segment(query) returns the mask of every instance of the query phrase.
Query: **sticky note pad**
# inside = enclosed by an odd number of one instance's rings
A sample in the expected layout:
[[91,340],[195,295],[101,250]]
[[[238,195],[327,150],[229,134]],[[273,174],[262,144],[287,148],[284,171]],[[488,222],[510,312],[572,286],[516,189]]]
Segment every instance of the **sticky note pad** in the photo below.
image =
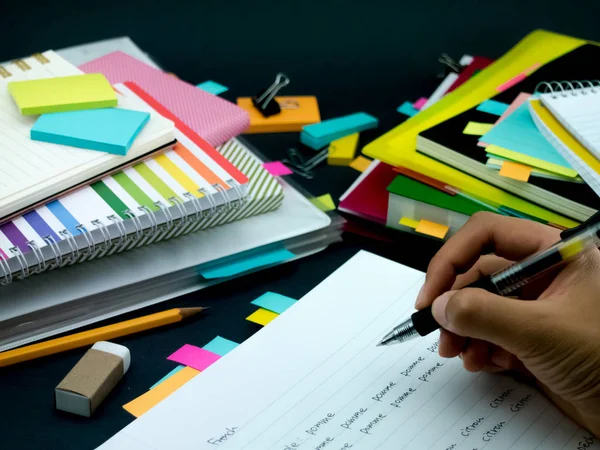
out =
[[141,416],[170,395],[201,372],[190,367],[185,367],[158,385],[154,388],[148,391],[139,397],[123,406],[124,409],[137,418]]
[[415,229],[419,226],[419,221],[406,217],[402,217],[399,222],[399,224],[405,226]]
[[105,152],[118,155],[126,155],[138,134],[150,119],[150,114],[146,112],[114,108],[101,109],[45,114],[39,117],[33,126],[30,132],[31,139],[46,142]]
[[166,359],[177,362],[200,371],[204,370],[218,360],[220,356],[207,350],[188,344],[186,344],[179,349]]
[[498,175],[521,181],[527,182],[530,176],[531,176],[532,168],[528,166],[513,162],[509,161],[504,161]]
[[202,83],[196,85],[196,87],[214,95],[218,95],[228,90],[228,88],[216,82],[209,80]]
[[301,131],[304,126],[317,123],[321,120],[317,98],[313,96],[302,96],[288,97],[275,97],[275,101],[279,103],[281,109],[281,113],[265,118],[254,106],[250,97],[242,97],[237,99],[237,105],[243,109],[248,113],[250,120],[250,127],[244,132],[248,134],[290,132],[296,132]]
[[435,237],[440,239],[444,239],[449,229],[449,227],[445,225],[440,224],[422,219],[419,223],[415,230],[420,233]]
[[202,348],[220,356],[224,356],[239,345],[239,344],[233,341],[227,339],[220,336],[217,336]]
[[401,113],[410,117],[414,116],[415,115],[419,112],[419,110],[415,108],[411,102],[405,101],[401,106],[397,108],[397,112]]
[[417,100],[417,101],[413,103],[413,107],[418,110],[420,111],[426,103],[427,103],[428,99],[424,97],[422,97]]
[[10,82],[8,88],[22,115],[33,115],[49,113],[113,107],[117,106],[117,99],[116,94],[109,82],[102,74],[86,74],[66,77],[59,77]]
[[273,176],[283,176],[293,174],[293,171],[291,170],[280,161],[271,162],[263,163],[263,167]]
[[362,156],[358,156],[349,166],[360,172],[364,172],[370,165],[372,161],[372,160],[369,159]]
[[340,165],[347,166],[354,160],[359,138],[359,133],[354,133],[352,134],[335,140],[330,143],[328,151],[328,165]]
[[324,212],[335,210],[336,208],[335,204],[330,194],[326,194],[310,199],[311,203]]
[[277,317],[278,317],[278,314],[268,310],[260,308],[256,311],[246,318],[246,320],[265,326]]
[[499,116],[503,115],[509,107],[511,105],[491,99],[489,99],[477,106],[476,110],[480,111]]
[[291,306],[297,302],[297,300],[291,298],[277,293],[271,292],[267,292],[253,301],[251,303],[262,308],[273,312],[279,314],[281,314]]
[[152,389],[154,388],[178,372],[186,367],[187,366],[181,365],[179,365],[176,367],[168,373],[157,382],[149,388]]
[[360,112],[346,116],[327,120],[317,124],[309,125],[304,127],[300,137],[302,143],[314,149],[319,149],[324,147],[331,142],[335,140],[353,133],[364,131],[378,126],[378,119],[364,112]]
[[467,125],[463,131],[463,134],[482,136],[491,130],[494,126],[494,124],[486,123],[482,123],[470,121]]

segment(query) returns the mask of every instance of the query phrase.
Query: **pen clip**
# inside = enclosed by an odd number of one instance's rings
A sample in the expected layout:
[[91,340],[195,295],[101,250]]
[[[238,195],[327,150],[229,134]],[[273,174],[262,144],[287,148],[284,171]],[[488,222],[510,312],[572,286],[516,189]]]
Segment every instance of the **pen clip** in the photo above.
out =
[[561,232],[561,239],[565,240],[569,238],[578,233],[584,229],[596,225],[600,224],[600,211],[598,211],[586,221],[576,227],[565,230]]

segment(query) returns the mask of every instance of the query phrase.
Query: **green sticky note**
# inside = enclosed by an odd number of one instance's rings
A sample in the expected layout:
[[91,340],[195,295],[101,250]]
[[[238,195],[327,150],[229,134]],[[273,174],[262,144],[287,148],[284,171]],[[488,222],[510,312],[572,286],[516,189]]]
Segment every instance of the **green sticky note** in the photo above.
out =
[[310,199],[311,203],[324,212],[335,210],[336,208],[335,204],[330,194],[326,194]]

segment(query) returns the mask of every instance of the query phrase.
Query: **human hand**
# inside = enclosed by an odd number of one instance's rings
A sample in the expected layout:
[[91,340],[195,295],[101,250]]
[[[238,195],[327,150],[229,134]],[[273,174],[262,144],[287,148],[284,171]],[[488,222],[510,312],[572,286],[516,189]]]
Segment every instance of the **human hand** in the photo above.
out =
[[560,239],[559,230],[534,222],[504,217],[489,213],[477,213],[441,248],[428,267],[426,279],[417,300],[416,309],[422,309],[432,304],[432,314],[441,327],[439,355],[446,358],[460,356],[466,369],[473,372],[515,370],[533,375],[539,386],[557,406],[581,425],[600,438],[600,250],[590,250],[569,263],[557,274],[543,276],[523,288],[520,298],[531,302],[504,298],[480,289],[458,289],[556,243]]

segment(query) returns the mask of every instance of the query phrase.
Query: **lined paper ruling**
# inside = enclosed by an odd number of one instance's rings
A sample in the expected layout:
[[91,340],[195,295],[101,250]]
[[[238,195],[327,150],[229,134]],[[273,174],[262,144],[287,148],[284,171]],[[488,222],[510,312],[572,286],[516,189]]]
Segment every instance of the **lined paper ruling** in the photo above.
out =
[[[578,450],[580,442],[593,442],[594,438],[568,420],[539,392],[506,376],[466,372],[458,358],[448,360],[438,357],[438,333],[399,345],[385,348],[376,346],[383,334],[411,313],[425,274],[366,252],[360,252],[285,313],[131,424],[102,446],[101,450],[131,449],[138,450],[197,450],[218,448],[228,450],[383,450],[510,449]],[[586,445],[588,449],[599,449],[598,443]]]

